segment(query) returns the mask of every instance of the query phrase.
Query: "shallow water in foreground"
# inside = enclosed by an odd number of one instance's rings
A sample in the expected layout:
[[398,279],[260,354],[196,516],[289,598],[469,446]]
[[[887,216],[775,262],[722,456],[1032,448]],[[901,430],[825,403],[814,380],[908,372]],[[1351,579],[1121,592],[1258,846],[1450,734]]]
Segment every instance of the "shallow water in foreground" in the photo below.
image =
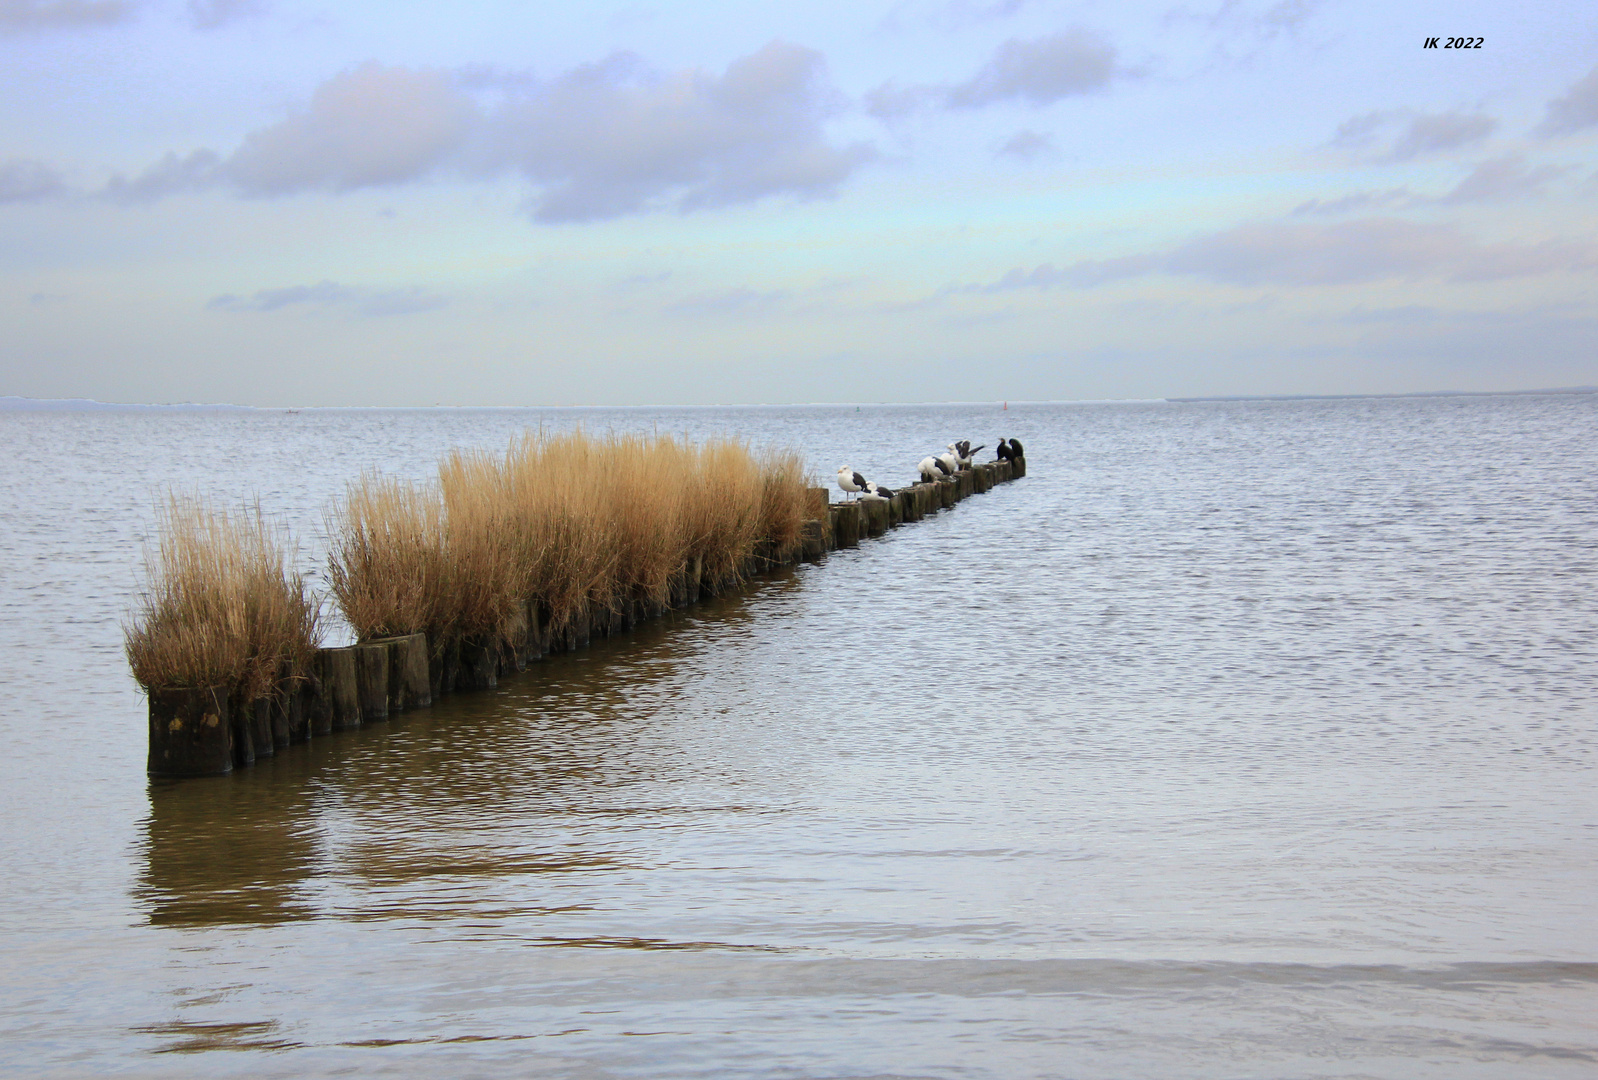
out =
[[[0,840],[0,1072],[17,1075],[715,1077],[1586,1077],[1598,1072],[1598,798],[1595,794],[1598,396],[1363,401],[574,412],[0,413],[11,498],[0,543],[0,790],[6,821]],[[327,503],[364,467],[423,477],[449,445],[497,447],[524,425],[735,433],[802,449],[822,477],[844,463],[890,482],[952,437],[1025,439],[1031,475],[920,523],[616,640],[384,725],[317,741],[225,779],[154,785],[144,779],[143,705],[120,657],[120,636],[158,486],[177,481],[231,500],[253,493],[301,533],[313,569]]]

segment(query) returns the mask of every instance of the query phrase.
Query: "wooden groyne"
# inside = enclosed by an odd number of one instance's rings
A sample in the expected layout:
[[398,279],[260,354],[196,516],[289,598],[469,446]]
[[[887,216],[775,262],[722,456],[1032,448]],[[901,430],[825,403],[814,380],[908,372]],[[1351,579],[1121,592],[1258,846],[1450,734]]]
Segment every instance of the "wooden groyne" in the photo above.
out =
[[738,568],[710,570],[698,556],[687,561],[671,578],[668,598],[589,603],[557,625],[546,606],[529,600],[519,634],[496,637],[455,637],[432,649],[424,632],[375,638],[340,647],[316,649],[307,663],[282,670],[267,693],[248,693],[235,686],[152,688],[149,692],[149,773],[154,776],[185,777],[225,774],[292,745],[381,722],[430,705],[443,695],[490,688],[546,656],[585,649],[593,640],[623,635],[642,623],[739,588],[746,579],[793,563],[821,561],[827,553],[920,521],[969,497],[1025,475],[1025,458],[974,465],[941,480],[907,485],[889,498],[870,497],[830,504],[828,488],[809,488],[809,512],[795,545],[759,544]]

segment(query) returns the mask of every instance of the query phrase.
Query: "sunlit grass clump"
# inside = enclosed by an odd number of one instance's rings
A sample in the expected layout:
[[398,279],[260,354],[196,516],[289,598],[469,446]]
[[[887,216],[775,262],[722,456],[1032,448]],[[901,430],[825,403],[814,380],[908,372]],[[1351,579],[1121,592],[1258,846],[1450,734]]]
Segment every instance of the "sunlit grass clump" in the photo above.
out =
[[284,534],[267,523],[258,505],[229,513],[217,509],[199,497],[171,494],[157,513],[158,546],[146,551],[147,586],[125,631],[125,651],[135,678],[147,690],[180,687],[225,686],[249,699],[266,695],[278,681],[297,671],[307,670],[319,638],[319,605],[291,569],[292,549]]
[[529,433],[513,441],[504,454],[457,451],[442,461],[437,485],[417,485],[368,475],[352,485],[331,518],[329,572],[333,595],[349,623],[362,638],[424,631],[435,646],[454,637],[515,642],[525,631],[532,608],[556,631],[588,612],[637,604],[658,609],[669,604],[686,574],[721,587],[739,580],[754,555],[787,556],[797,548],[806,505],[806,482],[798,455],[789,453],[754,454],[740,441],[719,440],[697,445],[668,437],[629,435],[590,436],[580,431],[564,434]]

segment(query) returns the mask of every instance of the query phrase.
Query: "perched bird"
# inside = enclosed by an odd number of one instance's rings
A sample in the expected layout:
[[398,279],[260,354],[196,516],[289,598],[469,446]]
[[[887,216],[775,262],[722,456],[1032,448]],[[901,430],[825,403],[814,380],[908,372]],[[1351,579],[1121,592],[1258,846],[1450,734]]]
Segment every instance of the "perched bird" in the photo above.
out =
[[867,482],[863,476],[846,465],[839,468],[837,475],[838,486],[846,493],[857,493],[865,489]]
[[974,453],[984,448],[985,444],[972,448],[969,440],[963,440],[949,444],[948,448],[956,457],[960,468],[969,468],[973,463]]
[[919,474],[922,480],[930,482],[937,480],[941,474],[939,464],[935,458],[929,456],[922,459],[918,467]]
[[936,460],[943,466],[945,472],[952,475],[955,472],[959,470],[960,466],[958,460],[952,452],[946,452],[937,456]]
[[1019,458],[1024,456],[1024,450],[1020,441],[1012,437],[1009,441],[1013,458]]
[[1007,439],[1002,438],[996,449],[996,460],[1007,461],[1013,460],[1014,454]]
[[896,493],[893,489],[887,488],[868,481],[865,486],[867,493],[860,497],[867,499],[876,499],[884,501],[894,498]]

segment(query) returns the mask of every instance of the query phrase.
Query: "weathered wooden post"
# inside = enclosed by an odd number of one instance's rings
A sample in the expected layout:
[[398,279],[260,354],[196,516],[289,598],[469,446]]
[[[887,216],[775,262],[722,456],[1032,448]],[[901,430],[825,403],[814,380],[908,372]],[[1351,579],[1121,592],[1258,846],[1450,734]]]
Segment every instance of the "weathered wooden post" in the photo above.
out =
[[300,685],[299,692],[302,714],[307,726],[308,735],[312,737],[331,734],[332,705],[327,693],[327,688],[320,674],[321,666],[318,654],[312,657],[310,670]]
[[235,717],[235,738],[238,739],[238,729],[242,727],[246,733],[246,744],[253,759],[275,756],[275,744],[272,725],[270,702],[266,697],[245,698],[236,688],[228,703],[230,717]]
[[863,534],[874,537],[883,535],[889,527],[888,502],[884,499],[864,499],[856,501],[860,511]]
[[311,735],[301,708],[301,699],[293,680],[283,679],[276,684],[268,698],[274,740],[278,746],[285,747],[293,743],[308,741]]
[[368,641],[352,646],[355,658],[358,697],[362,724],[368,724],[387,720],[389,713],[389,651],[385,641]]
[[530,662],[542,659],[549,651],[549,610],[536,600],[531,600],[527,606],[528,634],[529,638],[528,657]]
[[942,508],[952,508],[958,500],[958,483],[953,478],[936,481]]
[[313,733],[318,734],[358,728],[361,724],[356,657],[353,647],[318,649],[314,663],[315,674],[322,687],[322,697],[327,706],[326,728],[313,728]]
[[693,555],[685,569],[684,578],[684,606],[695,604],[699,602],[701,585],[704,570],[702,553]]
[[857,546],[861,532],[861,520],[858,503],[849,502],[830,504],[830,513],[833,533],[836,539],[836,545],[840,548]]
[[389,657],[388,684],[389,710],[391,715],[398,712],[428,706],[432,703],[431,679],[428,644],[425,633],[419,632],[379,640],[388,647]]
[[814,519],[803,521],[801,533],[801,558],[807,562],[819,562],[826,553],[825,527],[822,521]]
[[483,690],[497,687],[498,667],[498,657],[497,642],[482,638],[462,638],[460,646],[460,672],[457,688],[463,690]]
[[233,726],[229,723],[228,697],[226,687],[152,689],[148,692],[149,740],[147,772],[155,776],[197,776],[226,774],[234,768]]
[[1017,479],[1025,477],[1026,473],[1026,464],[1024,455],[1012,459],[1012,478]]
[[587,648],[591,644],[593,622],[591,602],[585,601],[579,605],[570,625],[571,643],[570,647],[572,651]]
[[228,720],[233,751],[233,761],[235,769],[253,765],[255,759],[253,709],[234,687],[229,692],[226,704],[226,715]]
[[914,518],[913,493],[907,488],[901,488],[894,494],[892,514],[895,526],[913,522]]

